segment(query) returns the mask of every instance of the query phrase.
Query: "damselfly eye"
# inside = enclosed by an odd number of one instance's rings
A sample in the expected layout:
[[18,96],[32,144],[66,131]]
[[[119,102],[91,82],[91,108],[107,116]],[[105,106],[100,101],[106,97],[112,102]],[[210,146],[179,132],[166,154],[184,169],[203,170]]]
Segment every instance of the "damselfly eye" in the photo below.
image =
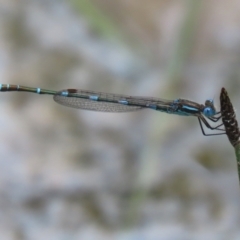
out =
[[207,99],[205,102],[205,106],[213,106],[214,104],[214,100],[212,99]]
[[214,109],[210,107],[206,107],[203,111],[203,113],[206,117],[210,117],[216,114],[216,113],[215,109]]

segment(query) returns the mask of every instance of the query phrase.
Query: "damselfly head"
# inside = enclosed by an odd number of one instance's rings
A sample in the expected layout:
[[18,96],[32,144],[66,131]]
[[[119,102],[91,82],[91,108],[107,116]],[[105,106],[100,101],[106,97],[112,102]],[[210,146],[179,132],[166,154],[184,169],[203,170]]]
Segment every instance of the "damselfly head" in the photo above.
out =
[[214,100],[212,99],[207,99],[205,102],[205,107],[203,111],[203,113],[206,117],[210,117],[215,115],[216,114],[216,110],[214,104]]

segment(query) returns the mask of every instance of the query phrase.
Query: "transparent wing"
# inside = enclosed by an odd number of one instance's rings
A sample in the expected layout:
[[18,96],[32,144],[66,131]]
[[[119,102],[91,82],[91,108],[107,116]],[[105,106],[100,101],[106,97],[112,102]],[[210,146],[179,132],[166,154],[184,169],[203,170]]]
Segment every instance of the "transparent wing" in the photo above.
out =
[[123,112],[134,111],[139,110],[145,108],[153,108],[153,106],[168,106],[173,103],[170,101],[156,98],[144,97],[139,97],[116,94],[98,92],[92,91],[72,89],[66,89],[68,90],[63,90],[54,95],[54,100],[58,103],[70,107],[88,110],[108,112]]
[[78,98],[74,97],[64,97],[59,95],[55,95],[54,98],[55,101],[60,104],[63,105],[74,108],[89,110],[95,111],[110,112],[123,112],[134,111],[142,109],[142,107],[132,106],[125,105],[116,103],[106,102],[99,102],[87,99]]
[[[62,105],[63,105],[74,108],[89,110],[95,111],[110,112],[123,112],[134,111],[142,109],[142,107],[140,106],[134,106],[126,105],[118,103],[117,102],[116,96],[112,94],[105,94],[105,98],[103,98],[107,101],[97,101],[89,99],[90,96],[98,96],[100,99],[100,94],[96,92],[92,92],[88,91],[77,94],[70,94],[67,96],[61,95],[64,90],[60,92],[59,92],[53,97],[56,102]],[[118,98],[120,99],[118,100],[122,99],[124,98]],[[101,94],[101,98],[103,97]]]
[[139,97],[108,93],[97,92],[93,91],[82,90],[72,89],[67,89],[59,92],[53,97],[56,102],[63,105],[70,107],[83,109],[95,111],[108,112],[126,112],[139,110],[145,108],[154,108],[154,106],[168,106],[172,104],[172,101],[165,100],[157,98],[143,97]]

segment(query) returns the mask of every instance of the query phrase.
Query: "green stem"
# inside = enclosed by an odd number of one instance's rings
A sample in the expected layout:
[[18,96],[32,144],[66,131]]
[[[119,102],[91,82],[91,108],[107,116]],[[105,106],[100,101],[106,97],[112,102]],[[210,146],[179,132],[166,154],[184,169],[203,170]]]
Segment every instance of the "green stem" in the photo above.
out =
[[235,153],[237,161],[238,169],[239,182],[240,184],[240,141],[238,141],[238,142],[235,146]]

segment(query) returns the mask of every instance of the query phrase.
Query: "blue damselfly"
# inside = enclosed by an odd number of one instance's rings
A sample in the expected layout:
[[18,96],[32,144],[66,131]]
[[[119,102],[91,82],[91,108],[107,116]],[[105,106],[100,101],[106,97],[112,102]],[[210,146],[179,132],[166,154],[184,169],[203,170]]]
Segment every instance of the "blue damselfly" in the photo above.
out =
[[217,112],[212,98],[205,101],[205,104],[200,104],[186,99],[166,100],[158,98],[146,97],[140,97],[123,95],[76,89],[69,89],[58,91],[48,90],[39,88],[35,88],[9,84],[0,84],[0,91],[3,92],[17,91],[22,92],[30,92],[40,94],[46,94],[53,95],[54,100],[58,103],[69,107],[94,111],[111,112],[125,112],[134,111],[142,109],[151,109],[171,114],[174,114],[182,116],[194,116],[198,118],[202,132],[205,136],[226,134],[224,133],[205,134],[202,122],[208,129],[214,130],[225,131],[220,128],[222,124],[212,127],[207,120],[207,119],[213,122],[217,122],[221,117],[220,112]]

